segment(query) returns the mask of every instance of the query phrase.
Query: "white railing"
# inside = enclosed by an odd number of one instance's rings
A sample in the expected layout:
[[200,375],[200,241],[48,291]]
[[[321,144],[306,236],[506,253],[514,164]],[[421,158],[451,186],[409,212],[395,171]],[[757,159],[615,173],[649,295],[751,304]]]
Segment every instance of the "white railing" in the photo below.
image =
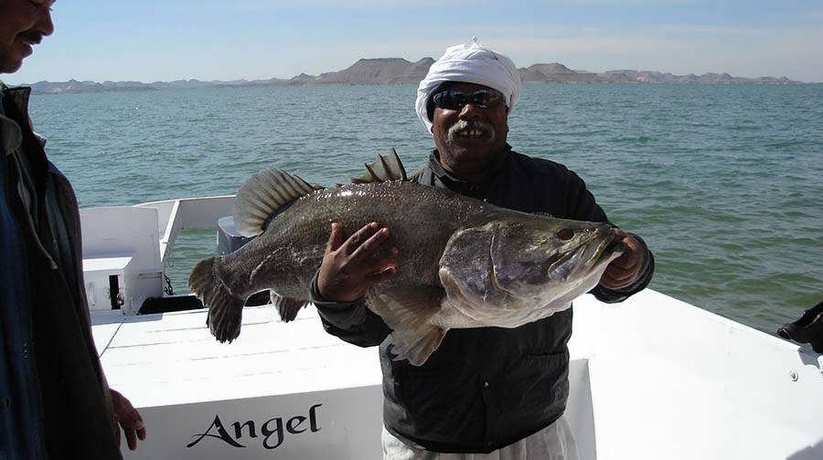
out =
[[80,211],[83,234],[83,251],[85,287],[91,310],[105,310],[120,309],[125,314],[135,314],[148,297],[161,297],[163,293],[164,272],[165,262],[172,252],[175,240],[182,230],[216,228],[218,218],[231,215],[234,196],[218,196],[214,197],[178,199],[144,203],[132,206],[85,208]]
[[222,196],[199,198],[189,198],[142,203],[134,206],[136,207],[157,209],[159,215],[158,222],[161,235],[159,241],[161,261],[165,261],[171,253],[175,239],[183,229],[201,229],[216,228],[218,218],[231,215],[234,199],[234,195]]

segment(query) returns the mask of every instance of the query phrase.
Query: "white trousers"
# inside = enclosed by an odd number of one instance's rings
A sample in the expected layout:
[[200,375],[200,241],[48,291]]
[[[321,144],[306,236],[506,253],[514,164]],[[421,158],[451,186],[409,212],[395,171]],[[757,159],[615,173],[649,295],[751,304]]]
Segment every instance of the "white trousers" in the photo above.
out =
[[382,443],[384,460],[578,460],[577,446],[572,431],[564,416],[551,425],[536,433],[513,444],[487,454],[460,454],[432,452],[407,446],[384,428],[382,434]]

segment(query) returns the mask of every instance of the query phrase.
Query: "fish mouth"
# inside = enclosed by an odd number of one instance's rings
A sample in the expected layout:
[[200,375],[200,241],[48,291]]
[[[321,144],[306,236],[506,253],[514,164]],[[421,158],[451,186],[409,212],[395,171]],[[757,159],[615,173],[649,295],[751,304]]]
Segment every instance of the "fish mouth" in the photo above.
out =
[[619,257],[627,250],[625,245],[615,232],[613,226],[608,229],[608,235],[604,240],[597,248],[593,260],[595,260],[597,265],[610,262]]
[[[579,273],[579,270],[594,270],[622,255],[625,250],[625,246],[610,225],[598,229],[596,234],[575,249],[564,253],[553,256],[546,264],[547,268],[547,274],[564,271],[562,269],[574,260],[579,261],[579,263],[574,263],[578,268],[566,267],[568,276],[573,272]],[[588,244],[598,239],[602,239],[598,244],[594,245]]]

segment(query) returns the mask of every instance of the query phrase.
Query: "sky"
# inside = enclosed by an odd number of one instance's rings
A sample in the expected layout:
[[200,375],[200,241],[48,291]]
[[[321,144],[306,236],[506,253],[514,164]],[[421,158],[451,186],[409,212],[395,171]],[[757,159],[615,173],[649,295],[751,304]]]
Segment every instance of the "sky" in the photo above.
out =
[[481,43],[511,57],[519,67],[558,61],[573,69],[593,71],[624,69],[665,71],[677,74],[719,72],[745,77],[782,76],[806,82],[823,82],[823,0],[743,0],[721,1],[685,0],[546,0],[467,1],[461,0],[353,0],[342,2],[323,0],[282,1],[278,0],[57,0],[53,13],[56,31],[39,46],[17,74],[3,78],[10,83],[31,83],[42,80],[134,80],[147,82],[194,78],[205,80],[288,78],[304,72],[312,75],[344,69],[360,58],[401,57],[413,62],[425,57],[440,57],[446,47],[478,37]]

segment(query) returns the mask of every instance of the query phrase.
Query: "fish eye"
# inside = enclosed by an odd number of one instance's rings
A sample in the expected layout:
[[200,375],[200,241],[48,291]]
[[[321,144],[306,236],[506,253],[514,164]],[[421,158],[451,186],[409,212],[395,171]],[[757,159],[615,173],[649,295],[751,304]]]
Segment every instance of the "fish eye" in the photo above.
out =
[[573,230],[569,229],[562,229],[556,233],[557,238],[563,241],[567,241],[573,238],[575,234]]

